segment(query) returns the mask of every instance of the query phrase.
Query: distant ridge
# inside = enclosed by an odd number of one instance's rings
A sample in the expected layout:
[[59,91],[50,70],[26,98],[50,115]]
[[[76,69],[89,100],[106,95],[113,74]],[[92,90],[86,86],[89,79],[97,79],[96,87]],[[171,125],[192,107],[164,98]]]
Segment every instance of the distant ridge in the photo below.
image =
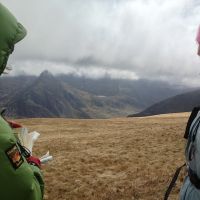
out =
[[157,103],[151,106],[143,111],[136,114],[129,115],[128,117],[141,117],[146,116],[163,114],[174,113],[187,112],[191,112],[194,106],[200,106],[200,89],[190,92],[189,92],[172,97]]
[[20,118],[47,117],[82,118],[100,118],[121,117],[126,116],[130,113],[136,113],[159,101],[180,93],[185,90],[178,87],[173,87],[166,83],[160,81],[138,80],[133,81],[131,80],[125,80],[105,78],[99,79],[90,79],[83,77],[78,77],[71,75],[63,75],[55,76],[48,71],[43,71],[39,77],[33,76],[3,77],[0,80],[0,107],[7,107],[7,114],[11,117]]

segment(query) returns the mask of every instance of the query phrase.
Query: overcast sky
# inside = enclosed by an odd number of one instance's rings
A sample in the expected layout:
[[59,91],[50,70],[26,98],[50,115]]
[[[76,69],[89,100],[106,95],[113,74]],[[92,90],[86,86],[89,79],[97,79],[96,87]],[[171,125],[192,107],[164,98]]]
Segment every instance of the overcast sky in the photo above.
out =
[[21,23],[25,26],[28,31],[27,37],[17,45],[9,63],[14,68],[11,74],[27,73],[38,74],[46,68],[53,73],[72,73],[97,78],[105,75],[109,75],[114,78],[127,78],[132,79],[139,78],[162,79],[174,82],[189,84],[200,84],[200,57],[197,56],[197,45],[195,39],[197,30],[200,23],[200,3],[196,0],[83,0],[19,0],[15,1],[11,0],[0,0],[4,5],[8,7]]

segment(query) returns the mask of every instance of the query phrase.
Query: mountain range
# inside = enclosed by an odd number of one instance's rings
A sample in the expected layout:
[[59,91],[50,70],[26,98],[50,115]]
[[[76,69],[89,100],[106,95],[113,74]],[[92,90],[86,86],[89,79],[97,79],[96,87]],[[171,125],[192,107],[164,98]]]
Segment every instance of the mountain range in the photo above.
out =
[[91,79],[84,77],[79,77],[72,75],[61,75],[53,76],[49,71],[45,71],[40,74],[40,77],[32,76],[0,77],[0,107],[7,107],[7,115],[11,117],[18,118],[47,117],[57,117],[80,118],[105,118],[126,116],[131,113],[137,113],[160,101],[173,96],[190,90],[189,88],[185,89],[177,86],[172,86],[165,82],[160,81],[138,80],[128,80],[112,79],[108,77],[100,79]]

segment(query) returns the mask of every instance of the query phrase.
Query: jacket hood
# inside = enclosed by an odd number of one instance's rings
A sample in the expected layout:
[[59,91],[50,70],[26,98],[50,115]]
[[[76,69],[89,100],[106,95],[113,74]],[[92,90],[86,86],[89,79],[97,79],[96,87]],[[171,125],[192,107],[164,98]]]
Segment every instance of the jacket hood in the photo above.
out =
[[16,18],[12,15],[10,11],[0,3],[0,75],[2,74],[7,64],[8,59],[10,54],[12,53],[14,49],[14,45],[25,37],[27,33],[25,27],[24,29],[23,25],[18,22]]

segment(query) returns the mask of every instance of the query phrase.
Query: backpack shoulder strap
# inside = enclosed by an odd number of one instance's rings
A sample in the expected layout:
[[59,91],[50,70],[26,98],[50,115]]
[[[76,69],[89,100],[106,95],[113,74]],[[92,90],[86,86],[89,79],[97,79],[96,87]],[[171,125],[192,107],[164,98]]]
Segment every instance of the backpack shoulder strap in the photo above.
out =
[[164,200],[167,200],[175,184],[180,173],[184,166],[185,168],[186,164],[187,163],[184,164],[178,168],[177,169],[171,181],[169,186],[168,187],[167,191],[166,191],[164,196]]
[[190,128],[193,121],[197,115],[200,110],[200,107],[194,107],[188,121],[186,127],[184,137],[186,139],[188,139]]

